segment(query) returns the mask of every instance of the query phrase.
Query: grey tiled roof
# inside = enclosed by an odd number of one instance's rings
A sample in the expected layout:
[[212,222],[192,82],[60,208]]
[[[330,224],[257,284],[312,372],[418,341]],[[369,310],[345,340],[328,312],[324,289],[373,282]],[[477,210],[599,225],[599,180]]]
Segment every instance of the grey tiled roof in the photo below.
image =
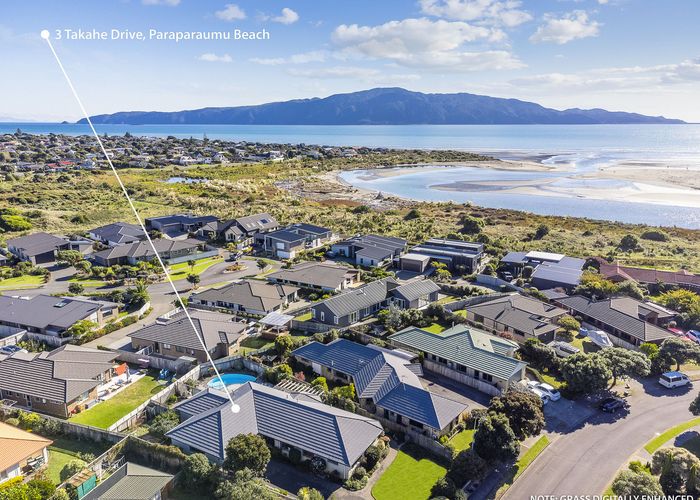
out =
[[272,238],[290,243],[305,241],[306,237],[297,233],[284,229],[268,233],[264,236]]
[[299,289],[292,286],[275,284],[253,280],[243,280],[243,281],[232,283],[219,288],[214,288],[192,295],[191,298],[197,300],[203,300],[211,302],[221,302],[240,305],[247,309],[260,310],[269,312],[284,303],[285,297],[292,294]]
[[163,472],[133,463],[127,462],[110,476],[83,497],[86,500],[150,500],[171,482],[174,476]]
[[439,334],[432,333],[416,327],[407,328],[390,336],[390,340],[404,346],[438,356],[470,368],[475,369],[501,379],[509,379],[525,367],[526,363],[506,355],[507,351],[518,346],[515,343],[463,325],[457,325]]
[[617,298],[594,301],[582,296],[577,295],[556,300],[558,302],[576,312],[593,318],[608,326],[612,329],[616,329],[644,342],[662,340],[675,335],[671,332],[645,321],[634,314],[635,309],[646,316],[649,305],[631,298]]
[[33,256],[49,252],[55,250],[59,247],[68,244],[67,240],[55,236],[44,232],[35,233],[7,240],[7,246],[22,249],[25,254],[29,256]]
[[377,405],[427,425],[435,429],[442,429],[467,409],[466,405],[429,392],[423,388],[415,370],[409,368],[410,362],[388,350],[375,347],[366,346],[343,339],[338,339],[326,345],[315,342],[310,343],[295,350],[292,354],[311,362],[315,362],[352,377],[358,398],[371,398]]
[[247,233],[259,231],[267,231],[278,227],[280,225],[275,218],[268,213],[261,213],[253,215],[236,218],[235,222]]
[[380,303],[386,299],[390,289],[391,290],[398,287],[398,282],[392,278],[387,278],[375,281],[328,299],[322,302],[331,311],[337,316],[341,317],[360,310]]
[[[125,257],[138,258],[156,257],[149,241],[140,241],[129,244],[115,247],[92,254],[98,256],[104,259],[109,259]],[[156,251],[160,254],[186,249],[195,249],[201,242],[194,240],[172,240],[164,238],[152,240]]]
[[[298,399],[284,391],[249,382],[236,389],[232,394],[234,400],[241,410],[234,414],[227,399],[219,406],[188,419],[166,434],[175,442],[183,443],[221,459],[224,459],[224,447],[229,440],[239,434],[255,433],[287,444],[330,460],[347,465],[352,465],[376,439],[384,431],[377,421],[307,399]],[[200,393],[193,398],[206,398],[208,393]],[[176,406],[185,406],[186,402]]]
[[78,321],[86,319],[104,307],[106,303],[81,299],[43,295],[38,295],[30,299],[17,298],[6,296],[0,296],[0,323],[26,325],[41,329],[51,326],[61,329],[67,329]]
[[347,278],[349,274],[356,275],[358,271],[332,263],[309,262],[305,262],[294,266],[289,269],[283,269],[268,275],[267,279],[271,281],[288,281],[296,284],[310,286],[336,289],[340,287]]
[[52,400],[67,403],[97,386],[100,382],[94,379],[112,367],[118,354],[111,352],[68,345],[50,352],[36,353],[18,353],[0,360],[0,389]]
[[499,296],[487,301],[467,306],[466,310],[472,313],[502,324],[524,333],[537,336],[557,329],[559,327],[552,323],[552,319],[562,315],[567,312],[560,308],[520,294],[512,294],[505,296]]
[[439,291],[440,287],[434,282],[428,279],[414,281],[401,285],[393,290],[393,294],[403,297],[409,301],[413,301],[430,294]]
[[233,344],[243,334],[247,327],[246,323],[234,322],[231,316],[218,313],[191,309],[189,312],[197,332],[193,331],[192,327],[184,312],[180,312],[166,321],[154,323],[129,334],[128,336],[133,338],[169,344],[199,351],[203,350],[200,339],[204,341],[207,351],[211,351],[219,344]]
[[89,232],[102,240],[118,244],[129,243],[145,239],[146,237],[141,226],[133,224],[121,222],[117,222],[92,229]]

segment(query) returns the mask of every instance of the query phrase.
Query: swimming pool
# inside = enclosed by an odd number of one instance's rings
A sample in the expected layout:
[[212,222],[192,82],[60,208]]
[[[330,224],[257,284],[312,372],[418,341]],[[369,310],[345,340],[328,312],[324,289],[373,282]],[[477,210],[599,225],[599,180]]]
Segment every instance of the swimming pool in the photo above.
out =
[[[256,377],[251,375],[235,373],[226,373],[221,375],[221,379],[226,387],[237,386],[243,384],[247,382],[255,381]],[[207,383],[208,387],[216,389],[221,389],[222,387],[218,377],[215,377]]]

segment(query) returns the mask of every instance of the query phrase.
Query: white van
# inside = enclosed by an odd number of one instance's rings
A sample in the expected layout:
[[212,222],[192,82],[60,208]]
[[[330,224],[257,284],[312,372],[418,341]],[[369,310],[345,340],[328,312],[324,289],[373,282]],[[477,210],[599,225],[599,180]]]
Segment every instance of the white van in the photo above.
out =
[[550,344],[553,348],[556,354],[561,357],[565,358],[571,356],[580,352],[580,349],[577,348],[568,343],[561,341],[557,341]]
[[667,388],[672,388],[684,386],[690,383],[690,381],[686,375],[680,372],[674,371],[672,372],[667,372],[662,374],[659,379],[659,383],[663,386]]

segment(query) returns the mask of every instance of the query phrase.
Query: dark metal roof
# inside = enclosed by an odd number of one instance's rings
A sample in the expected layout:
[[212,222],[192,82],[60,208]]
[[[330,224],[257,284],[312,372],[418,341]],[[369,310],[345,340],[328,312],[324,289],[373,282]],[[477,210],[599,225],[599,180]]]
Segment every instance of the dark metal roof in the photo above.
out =
[[68,240],[43,232],[39,232],[11,239],[6,242],[8,247],[14,247],[22,250],[25,255],[32,256],[38,255],[56,250],[60,247],[68,244]]
[[65,297],[57,297],[46,295],[38,295],[30,299],[5,296],[0,296],[0,323],[25,325],[39,329],[44,329],[50,326],[60,329],[67,329],[78,321],[86,319],[96,312],[107,306],[116,307],[116,304]]
[[174,476],[163,472],[133,463],[127,462],[83,497],[86,500],[151,500],[173,480]]

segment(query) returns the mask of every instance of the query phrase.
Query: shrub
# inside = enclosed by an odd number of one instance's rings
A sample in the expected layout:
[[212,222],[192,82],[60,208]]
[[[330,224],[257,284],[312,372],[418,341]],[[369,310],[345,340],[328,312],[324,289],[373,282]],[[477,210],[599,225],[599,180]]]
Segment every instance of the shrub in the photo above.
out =
[[75,459],[70,461],[60,470],[60,477],[61,481],[65,481],[84,469],[85,463],[81,460]]
[[20,422],[18,418],[10,418],[5,421],[6,424],[11,425],[17,427],[19,426]]

